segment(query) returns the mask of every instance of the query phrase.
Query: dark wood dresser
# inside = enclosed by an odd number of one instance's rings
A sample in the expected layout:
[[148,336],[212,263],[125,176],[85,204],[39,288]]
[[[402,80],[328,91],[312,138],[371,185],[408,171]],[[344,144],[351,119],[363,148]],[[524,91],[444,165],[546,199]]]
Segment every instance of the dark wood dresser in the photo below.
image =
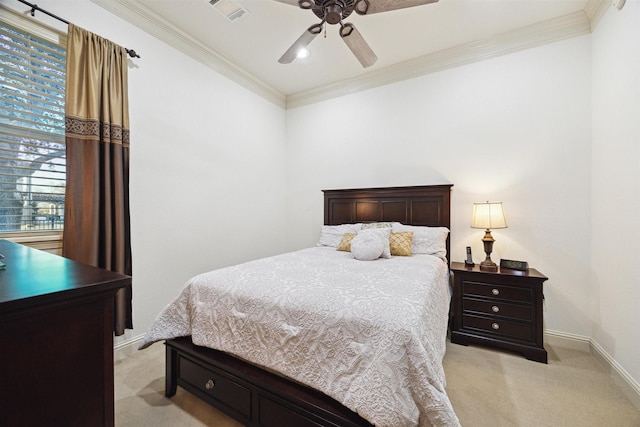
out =
[[501,268],[496,272],[481,271],[478,265],[468,268],[464,263],[452,262],[451,266],[454,287],[453,296],[453,323],[451,331],[451,342],[466,345],[471,343],[485,345],[521,353],[528,359],[547,364],[547,353],[543,345],[543,283],[548,279],[534,268],[523,271]]
[[131,285],[131,277],[86,265],[48,253],[0,239],[0,254],[4,255],[5,270],[0,271],[0,426],[114,426],[113,325],[113,301],[116,290]]

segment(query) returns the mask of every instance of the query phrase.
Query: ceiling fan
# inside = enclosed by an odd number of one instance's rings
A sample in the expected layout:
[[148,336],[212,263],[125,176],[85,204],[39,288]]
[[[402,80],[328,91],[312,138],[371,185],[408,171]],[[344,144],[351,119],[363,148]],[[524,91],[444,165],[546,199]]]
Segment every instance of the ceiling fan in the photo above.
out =
[[311,9],[316,16],[321,19],[321,22],[310,26],[282,56],[277,62],[284,64],[290,63],[297,58],[299,51],[309,45],[322,30],[324,24],[340,24],[339,35],[362,65],[366,68],[374,64],[378,58],[353,24],[343,22],[353,11],[361,15],[367,15],[437,2],[439,0],[275,0],[283,3],[298,6],[302,9]]

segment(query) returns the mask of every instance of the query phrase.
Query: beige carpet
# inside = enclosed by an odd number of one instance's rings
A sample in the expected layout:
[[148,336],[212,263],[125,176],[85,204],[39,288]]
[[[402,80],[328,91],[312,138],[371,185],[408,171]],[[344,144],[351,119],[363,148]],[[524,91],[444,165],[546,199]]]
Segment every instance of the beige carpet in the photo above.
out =
[[[599,365],[594,357],[586,353],[559,347],[546,346],[549,353],[549,361],[547,365],[529,361],[519,356],[473,346],[467,347],[448,343],[444,364],[447,378],[447,390],[455,410],[463,426],[469,427],[529,426],[534,427],[640,427],[640,413],[623,394],[610,377]],[[145,350],[137,352],[115,363],[115,412],[116,426],[195,426],[240,427],[237,423],[180,388],[175,396],[170,399],[164,398],[164,345],[158,343]]]

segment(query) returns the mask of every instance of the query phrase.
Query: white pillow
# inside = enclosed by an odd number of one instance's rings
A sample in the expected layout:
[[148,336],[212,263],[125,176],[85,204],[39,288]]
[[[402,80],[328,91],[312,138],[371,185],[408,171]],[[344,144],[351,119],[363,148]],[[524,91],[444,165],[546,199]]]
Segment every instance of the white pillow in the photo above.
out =
[[412,247],[412,254],[426,254],[438,256],[446,260],[446,241],[449,233],[449,229],[445,227],[437,227],[415,226],[399,224],[394,224],[392,228],[392,232],[413,232]]
[[383,238],[379,233],[364,233],[362,232],[355,236],[351,242],[351,252],[355,258],[359,260],[370,261],[377,259],[382,255],[385,246]]
[[367,229],[362,229],[357,235],[366,234],[374,234],[378,236],[382,241],[384,245],[383,251],[380,257],[387,258],[391,258],[391,253],[390,248],[389,237],[391,233],[392,228],[371,228]]
[[331,226],[326,225],[322,226],[320,238],[317,246],[329,246],[337,248],[341,242],[342,238],[345,233],[358,233],[361,228],[361,222],[356,224],[346,224]]

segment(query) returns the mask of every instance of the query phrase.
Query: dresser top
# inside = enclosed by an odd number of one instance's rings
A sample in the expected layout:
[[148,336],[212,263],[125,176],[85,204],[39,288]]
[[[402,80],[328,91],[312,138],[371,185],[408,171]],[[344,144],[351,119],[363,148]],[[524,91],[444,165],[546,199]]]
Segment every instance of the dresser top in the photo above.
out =
[[5,258],[1,260],[6,266],[6,270],[0,270],[0,313],[5,314],[10,310],[24,308],[32,305],[59,301],[104,292],[114,292],[119,288],[130,286],[132,277],[125,275],[94,267],[52,254],[5,240],[0,240],[0,252]]

